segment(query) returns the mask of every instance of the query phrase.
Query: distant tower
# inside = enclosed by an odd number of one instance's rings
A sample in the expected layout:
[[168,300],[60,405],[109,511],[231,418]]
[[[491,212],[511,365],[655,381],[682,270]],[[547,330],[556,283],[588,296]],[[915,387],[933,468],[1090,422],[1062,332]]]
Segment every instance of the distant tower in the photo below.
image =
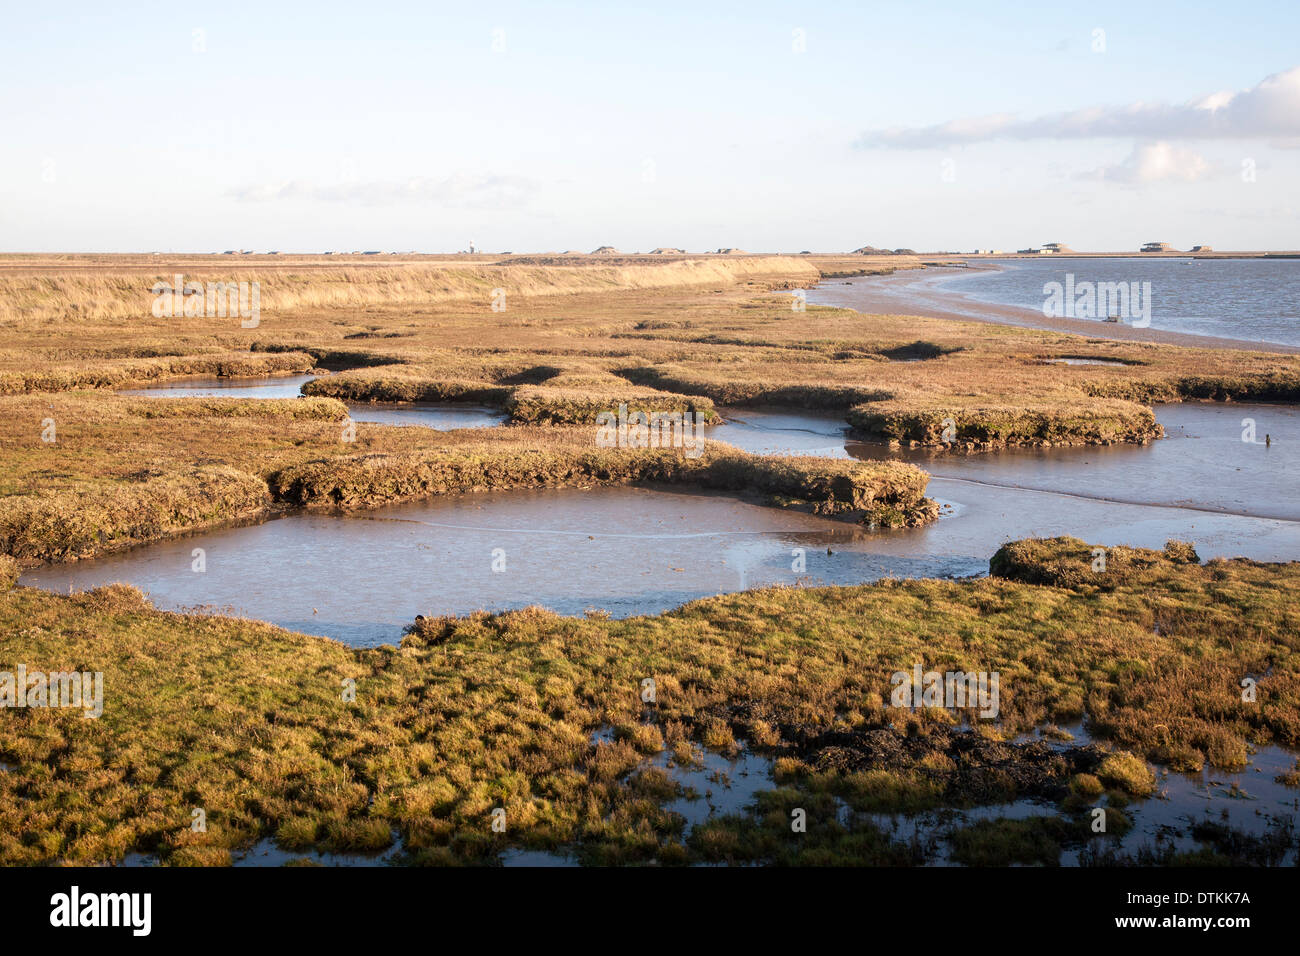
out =
[[469,253],[474,255],[475,250],[475,246],[473,240],[469,241]]

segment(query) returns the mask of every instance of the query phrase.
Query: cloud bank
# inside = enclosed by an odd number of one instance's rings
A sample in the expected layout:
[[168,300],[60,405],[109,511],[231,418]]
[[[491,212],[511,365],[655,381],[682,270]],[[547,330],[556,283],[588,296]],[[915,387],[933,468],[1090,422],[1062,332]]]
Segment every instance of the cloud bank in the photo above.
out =
[[925,127],[900,127],[866,132],[856,143],[859,148],[940,149],[997,140],[1011,141],[1119,138],[1136,138],[1166,141],[1170,140],[1279,139],[1286,146],[1288,139],[1300,138],[1300,66],[1268,77],[1255,86],[1240,92],[1220,92],[1180,105],[1139,103],[1117,107],[1094,107],[1023,120],[1006,113],[960,119]]
[[1166,142],[1139,144],[1122,163],[1099,168],[1077,178],[1137,185],[1161,182],[1195,182],[1222,170],[1195,151],[1174,146]]

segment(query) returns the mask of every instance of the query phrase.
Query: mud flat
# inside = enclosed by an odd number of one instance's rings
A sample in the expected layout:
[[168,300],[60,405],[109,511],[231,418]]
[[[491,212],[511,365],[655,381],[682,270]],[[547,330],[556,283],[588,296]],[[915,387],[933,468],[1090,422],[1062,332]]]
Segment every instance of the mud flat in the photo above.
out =
[[[896,556],[887,562],[877,561],[873,551],[881,537],[837,521],[709,494],[621,487],[493,492],[443,498],[352,513],[296,514],[262,524],[185,537],[97,559],[33,569],[20,582],[65,593],[123,580],[144,590],[160,608],[200,608],[270,621],[292,630],[332,637],[361,647],[396,642],[416,615],[458,614],[541,605],[566,615],[597,609],[621,617],[662,612],[697,598],[769,585],[857,583],[890,573],[903,576],[941,576],[968,566],[951,564],[947,556]],[[192,568],[195,548],[204,550],[204,572]],[[796,549],[804,552],[804,569],[795,571]]]

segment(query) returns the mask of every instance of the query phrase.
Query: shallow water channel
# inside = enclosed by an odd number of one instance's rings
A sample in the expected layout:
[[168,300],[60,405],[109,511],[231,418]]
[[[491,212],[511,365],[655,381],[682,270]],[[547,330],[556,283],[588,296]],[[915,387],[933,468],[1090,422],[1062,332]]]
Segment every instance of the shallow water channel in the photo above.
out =
[[[1242,556],[1265,561],[1300,559],[1300,412],[1286,406],[1195,404],[1159,407],[1168,437],[1149,445],[1011,450],[987,453],[902,449],[850,440],[839,416],[754,409],[723,410],[728,422],[707,430],[707,436],[758,453],[911,460],[934,475],[928,492],[945,506],[940,520],[922,529],[869,532],[853,525],[685,488],[606,487],[487,492],[405,503],[354,513],[297,513],[258,525],[223,529],[137,548],[92,560],[30,570],[21,583],[65,591],[121,580],[139,586],[163,609],[211,608],[361,645],[395,642],[416,614],[459,614],[540,604],[568,615],[599,608],[619,617],[660,612],[696,598],[765,585],[855,584],[884,577],[958,577],[986,573],[990,556],[1006,540],[1069,534],[1102,546],[1123,544],[1159,548],[1170,538],[1192,540],[1202,558]],[[444,406],[376,406],[350,405],[353,419],[447,427],[493,425],[504,419],[491,409]],[[295,396],[307,375],[249,382],[219,379],[138,390],[135,395]],[[1259,444],[1242,442],[1243,418],[1254,418]],[[192,571],[195,548],[203,548],[206,571]]]

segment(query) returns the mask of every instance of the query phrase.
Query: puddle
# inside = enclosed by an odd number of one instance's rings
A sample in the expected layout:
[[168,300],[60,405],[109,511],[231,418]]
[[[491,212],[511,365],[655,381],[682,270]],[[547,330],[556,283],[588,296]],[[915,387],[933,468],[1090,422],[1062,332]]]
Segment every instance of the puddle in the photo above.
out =
[[448,430],[466,428],[486,428],[504,425],[509,418],[499,410],[483,406],[440,403],[402,405],[396,404],[360,404],[348,403],[349,414],[353,421],[360,423],[373,423],[400,426],[422,426],[440,430]]
[[299,397],[302,386],[319,376],[315,374],[297,374],[284,376],[264,377],[234,377],[198,376],[176,379],[142,388],[117,390],[117,395],[158,398],[191,397],[213,397],[247,399],[278,399]]
[[576,867],[580,865],[576,859],[560,853],[540,850],[511,849],[503,852],[500,858],[501,864],[505,867]]
[[843,415],[833,413],[791,412],[774,409],[718,409],[725,419],[723,424],[705,427],[705,439],[724,442],[751,453],[771,455],[834,457],[847,457],[845,450],[848,427]]
[[[924,529],[871,533],[846,523],[706,494],[621,486],[604,488],[503,491],[416,502],[356,514],[308,513],[153,544],[93,560],[32,569],[19,582],[62,592],[124,580],[144,590],[160,609],[210,611],[267,620],[284,627],[361,646],[395,643],[415,616],[506,610],[536,604],[573,616],[595,607],[620,617],[662,612],[697,598],[769,585],[850,585],[887,577],[960,577],[986,573],[990,556],[1006,538],[1072,533],[1103,546],[1124,543],[1159,548],[1168,538],[1192,535],[1203,555],[1225,551],[1296,551],[1292,524],[1203,514],[1192,530],[1172,512],[1079,499],[1070,511],[1060,509],[1058,496],[977,486],[977,505],[954,505],[949,516]],[[194,548],[205,550],[205,572],[192,571]],[[1260,526],[1253,543],[1241,536],[1242,523]],[[505,571],[492,571],[495,550],[504,551]],[[794,571],[797,549],[803,550],[804,569]]]
[[1118,361],[1100,359],[1078,358],[1055,358],[1042,360],[1041,364],[1058,364],[1074,366],[1096,366],[1129,367],[1130,363]]
[[[661,612],[696,598],[771,584],[850,584],[884,575],[943,576],[952,566],[948,558],[900,554],[883,561],[871,552],[877,536],[849,524],[709,494],[617,486],[600,488],[499,491],[415,502],[352,514],[299,513],[252,526],[227,529],[149,545],[97,559],[30,570],[20,582],[64,592],[122,580],[142,588],[160,608],[205,609],[271,621],[282,626],[359,645],[395,643],[416,615],[466,614],[479,609],[502,610],[538,604],[572,616],[597,607],[618,617]],[[204,548],[206,571],[192,571],[193,548]],[[793,549],[805,549],[806,570],[795,573]],[[504,551],[505,571],[492,571],[496,549]]]
[[[354,422],[406,426],[422,426],[440,430],[464,428],[496,427],[506,423],[508,417],[499,410],[483,406],[454,403],[418,403],[414,404],[364,403],[348,402],[349,415]],[[212,397],[250,399],[295,399],[301,397],[302,386],[316,379],[318,374],[300,374],[288,376],[253,378],[189,377],[138,389],[118,390],[119,395],[153,398]]]
[[715,817],[741,813],[753,805],[758,793],[776,788],[772,775],[772,760],[743,750],[743,741],[738,741],[742,748],[736,756],[730,756],[696,748],[700,763],[687,766],[675,764],[669,751],[660,752],[642,766],[663,768],[672,780],[681,785],[686,795],[664,804],[667,810],[680,814],[687,822],[683,836],[689,836],[692,829]]

